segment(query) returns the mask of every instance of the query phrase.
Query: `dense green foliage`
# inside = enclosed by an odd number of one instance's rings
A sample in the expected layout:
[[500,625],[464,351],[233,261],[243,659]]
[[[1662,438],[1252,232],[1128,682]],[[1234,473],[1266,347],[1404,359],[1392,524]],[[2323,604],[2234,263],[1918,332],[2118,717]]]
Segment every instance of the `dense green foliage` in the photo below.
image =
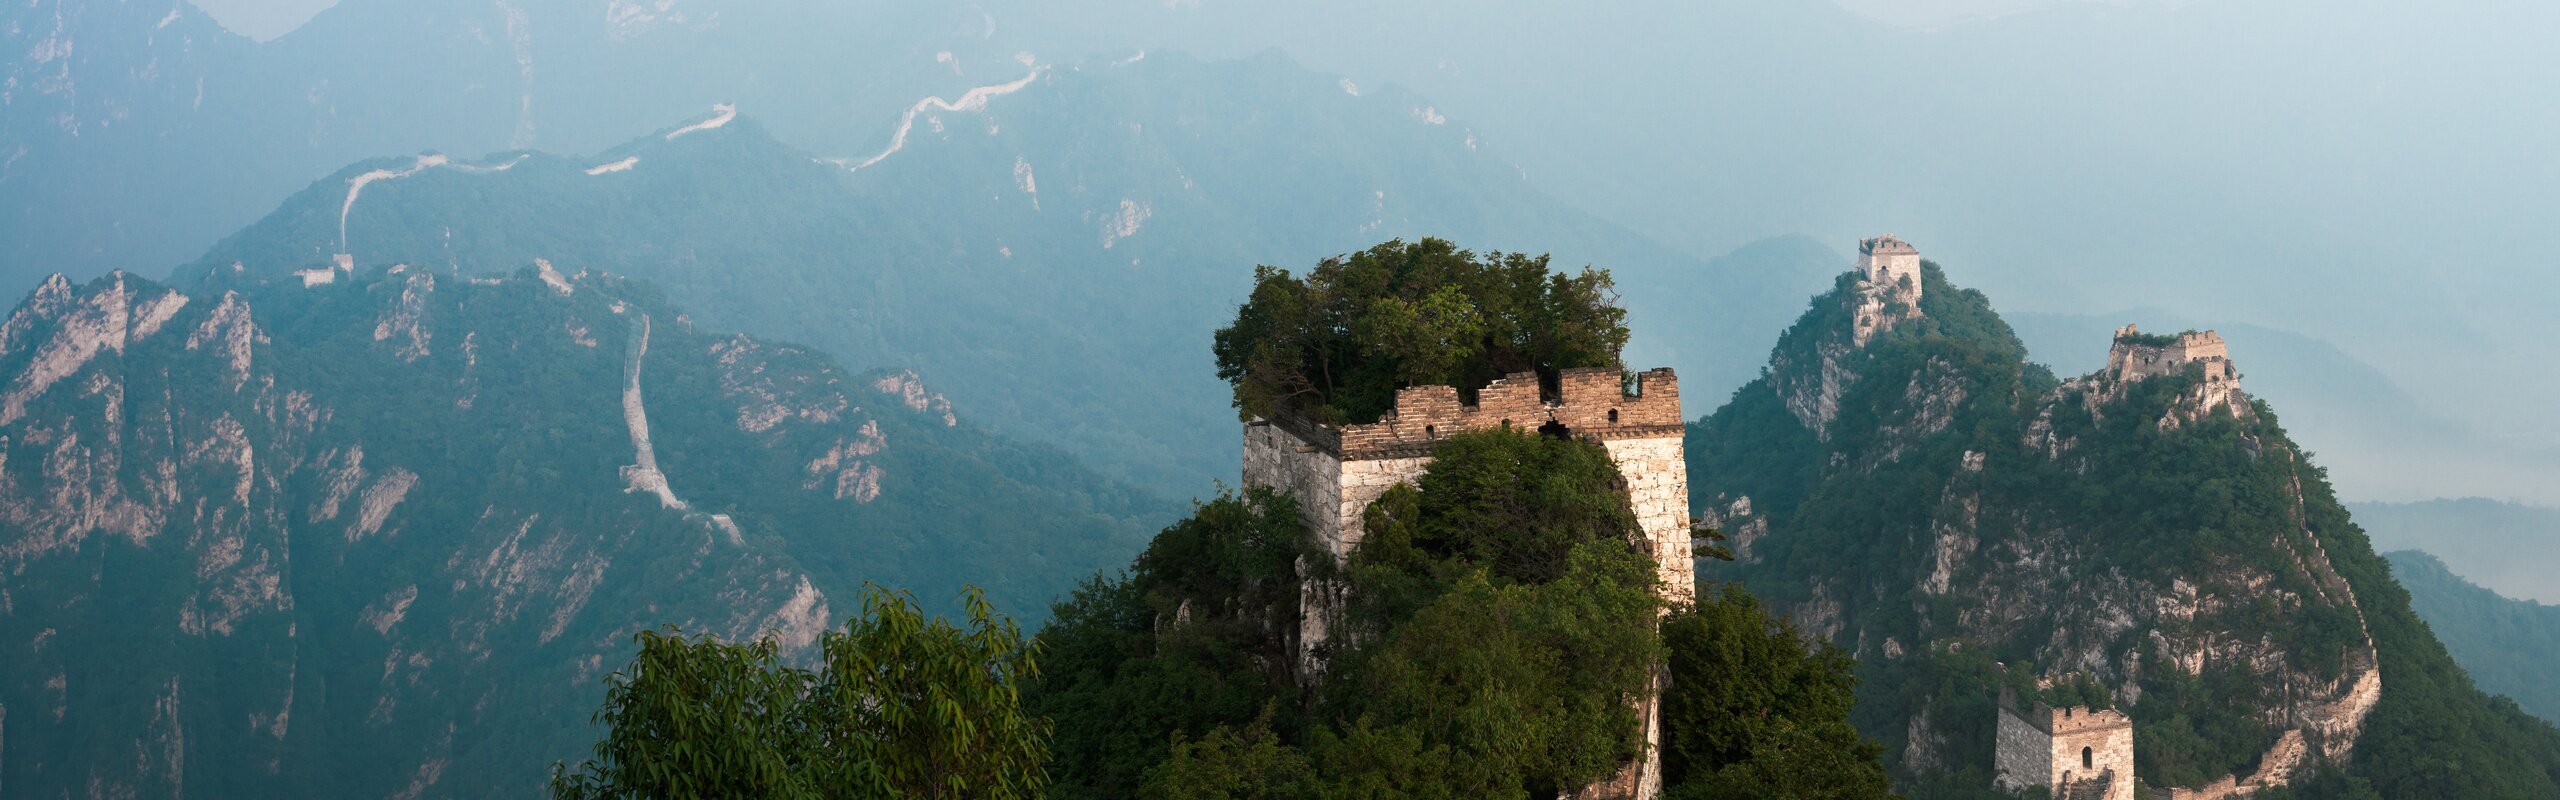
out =
[[[1653,564],[1629,545],[1636,527],[1607,454],[1588,442],[1496,431],[1450,438],[1416,485],[1392,488],[1368,509],[1366,535],[1338,575],[1302,544],[1305,534],[1288,499],[1265,491],[1221,497],[1165,531],[1125,578],[1097,580],[1060,608],[1041,638],[1047,668],[1026,701],[1057,722],[1055,797],[1400,798],[1547,797],[1606,778],[1640,751],[1634,704],[1665,673],[1670,681],[1668,729],[1694,797],[1878,798],[1886,791],[1875,748],[1848,725],[1851,665],[1837,650],[1806,651],[1790,629],[1733,587],[1661,624]],[[1347,604],[1326,646],[1322,678],[1310,681],[1293,660],[1301,569],[1340,578]]]
[[1302,278],[1278,267],[1258,267],[1254,289],[1231,325],[1216,332],[1214,349],[1219,375],[1235,386],[1234,404],[1243,418],[1270,417],[1287,410],[1330,424],[1371,422],[1394,408],[1396,390],[1412,385],[1452,385],[1465,394],[1507,374],[1587,367],[1617,368],[1629,334],[1608,271],[1587,269],[1573,276],[1550,271],[1548,257],[1501,253],[1476,254],[1439,239],[1426,238],[1412,243],[1397,241],[1322,262]]
[[1638,732],[1630,709],[1659,658],[1652,565],[1627,540],[1634,523],[1606,455],[1589,443],[1500,431],[1453,438],[1417,486],[1394,490],[1370,510],[1370,530],[1342,575],[1349,599],[1321,681],[1305,682],[1291,656],[1300,602],[1297,563],[1320,570],[1326,557],[1306,551],[1294,504],[1267,491],[1221,498],[1165,532],[1125,578],[1098,581],[1060,608],[1041,638],[1051,667],[1029,693],[1029,702],[1059,725],[1059,797],[1529,797],[1599,780],[1636,752]]
[[1166,756],[1169,736],[1200,737],[1223,724],[1240,724],[1272,710],[1279,714],[1264,723],[1294,736],[1301,727],[1289,645],[1295,631],[1300,596],[1293,565],[1312,555],[1294,504],[1267,491],[1225,496],[1200,504],[1192,516],[1164,529],[1124,578],[1098,577],[1056,607],[1051,623],[1040,634],[1045,671],[1026,687],[1026,704],[1055,721],[1056,797],[1120,798],[1134,794],[1146,771]]
[[[1977,797],[1987,790],[1997,692],[2062,644],[2159,663],[2165,655],[2137,629],[2090,641],[2057,626],[2079,595],[2049,594],[2056,605],[1992,627],[1982,622],[2010,612],[1967,604],[2032,591],[2003,559],[2040,551],[2071,560],[2070,574],[2167,585],[2254,570],[2275,590],[2217,611],[2209,623],[2233,638],[2278,641],[2286,670],[2316,681],[2340,676],[2362,640],[2356,610],[2341,603],[2286,600],[2321,596],[2293,553],[2318,546],[2352,587],[2380,651],[2385,687],[2347,776],[2390,798],[2548,796],[2560,749],[2547,728],[2472,689],[2410,613],[2404,596],[2265,404],[2162,422],[2199,376],[2171,376],[2139,382],[2102,404],[2083,392],[2058,392],[2052,375],[2023,360],[2024,350],[1980,294],[1950,286],[1936,264],[1925,265],[1922,316],[1854,349],[1846,346],[1848,277],[1779,342],[1768,374],[1690,432],[1691,476],[1700,501],[1748,496],[1771,532],[1752,543],[1745,561],[1712,574],[1745,579],[1781,608],[1827,607],[1843,595],[1868,598],[1837,605],[1839,641],[1899,642],[1901,656],[1862,649],[1858,727],[1881,740],[1913,797]],[[2141,779],[2159,786],[2192,785],[2248,766],[2279,732],[2250,711],[2284,703],[2283,689],[2242,665],[2209,663],[2200,674],[2147,668],[2121,706],[2135,719]],[[1801,422],[1786,393],[1818,388],[1826,360],[1849,376],[1823,435]],[[2054,699],[2076,702],[2112,700],[2105,688],[2066,683]],[[1960,557],[1944,561],[1950,519],[1967,539]],[[1961,592],[1929,592],[1933,568],[1968,588]],[[1927,748],[1914,749],[1914,731],[1926,727]]]
[[769,639],[740,645],[668,630],[639,633],[639,653],[628,666],[606,678],[607,700],[595,719],[607,730],[592,759],[573,769],[555,766],[552,795],[573,800],[705,797],[824,798],[1039,798],[1046,786],[1046,721],[1023,712],[1016,684],[1038,673],[1031,646],[1011,620],[998,616],[974,588],[962,598],[969,618],[961,625],[926,614],[906,596],[870,586],[862,614],[820,640],[820,668],[813,672],[784,664]]
[[1855,662],[1839,649],[1823,643],[1809,650],[1794,625],[1775,619],[1739,585],[1728,585],[1701,598],[1696,608],[1675,613],[1663,626],[1671,682],[1663,698],[1664,762],[1671,797],[1685,800],[1764,798],[1879,798],[1887,795],[1889,779],[1879,762],[1882,748],[1858,733],[1848,720],[1854,700]]
[[2128,334],[2119,333],[2115,338],[2115,342],[2138,346],[2160,348],[2175,345],[2179,340],[2179,335],[2138,332]]
[[2413,609],[2482,690],[2514,699],[2521,708],[2545,720],[2560,719],[2560,659],[2560,607],[2506,597],[2468,582],[2431,555],[2416,550],[2386,553],[2394,579],[2410,592]]

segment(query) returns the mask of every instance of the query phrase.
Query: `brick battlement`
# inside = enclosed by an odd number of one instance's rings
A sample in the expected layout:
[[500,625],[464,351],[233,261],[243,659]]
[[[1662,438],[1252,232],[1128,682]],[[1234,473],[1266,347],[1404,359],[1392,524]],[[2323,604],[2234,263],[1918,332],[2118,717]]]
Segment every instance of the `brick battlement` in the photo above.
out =
[[1862,239],[1860,245],[1860,254],[1865,255],[1918,255],[1917,249],[1892,234],[1886,234],[1877,237]]
[[1455,387],[1444,385],[1409,387],[1398,391],[1396,409],[1372,424],[1325,426],[1286,413],[1270,421],[1303,441],[1343,461],[1426,457],[1442,438],[1464,433],[1510,427],[1531,432],[1556,424],[1572,435],[1602,441],[1682,435],[1683,427],[1677,380],[1672,370],[1663,367],[1639,374],[1633,391],[1628,390],[1619,371],[1605,368],[1566,369],[1559,377],[1556,396],[1548,397],[1535,373],[1515,373],[1482,387],[1473,406],[1463,403]]
[[2014,711],[2022,721],[2049,735],[2064,736],[2122,728],[2130,728],[2133,724],[2128,716],[2116,711],[2079,707],[2056,709],[2041,703],[2035,703],[2023,711]]

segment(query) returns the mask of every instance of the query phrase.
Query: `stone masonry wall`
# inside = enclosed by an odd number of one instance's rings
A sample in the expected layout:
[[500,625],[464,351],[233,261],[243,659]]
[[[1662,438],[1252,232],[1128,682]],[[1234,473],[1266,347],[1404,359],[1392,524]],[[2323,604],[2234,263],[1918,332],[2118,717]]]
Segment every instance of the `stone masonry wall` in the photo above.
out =
[[2021,710],[2002,703],[1995,753],[1995,784],[2009,792],[2042,785],[2059,798],[2065,789],[2112,777],[2103,784],[2102,800],[2136,800],[2132,721],[2120,712],[2082,708],[2055,709],[2038,703]]
[[2050,734],[2036,728],[2004,707],[1998,717],[1995,757],[1995,785],[2006,792],[2020,792],[2029,787],[2050,787],[2053,781],[2051,754],[2054,748]]
[[1550,423],[1563,425],[1576,435],[1603,440],[1681,435],[1683,423],[1676,377],[1670,369],[1654,369],[1638,375],[1635,392],[1627,391],[1619,372],[1610,368],[1564,370],[1558,379],[1558,396],[1550,403],[1534,373],[1516,373],[1490,383],[1478,392],[1476,405],[1463,404],[1455,387],[1442,385],[1404,388],[1398,392],[1396,409],[1372,424],[1342,426],[1338,431],[1306,431],[1304,423],[1289,425],[1300,437],[1331,451],[1346,461],[1427,455],[1438,439],[1461,433],[1511,427],[1533,432]]
[[1604,440],[1604,444],[1626,482],[1629,499],[1658,567],[1665,598],[1676,605],[1695,601],[1695,563],[1688,510],[1689,500],[1683,441],[1680,437]]
[[2108,786],[2103,800],[2135,800],[2133,745],[2133,730],[2130,720],[2114,715],[2119,724],[2106,727],[2094,727],[2071,732],[2057,731],[2054,738],[2053,769],[2060,778],[2056,785],[2066,786],[2094,779],[2104,773],[2112,772],[2115,778]]

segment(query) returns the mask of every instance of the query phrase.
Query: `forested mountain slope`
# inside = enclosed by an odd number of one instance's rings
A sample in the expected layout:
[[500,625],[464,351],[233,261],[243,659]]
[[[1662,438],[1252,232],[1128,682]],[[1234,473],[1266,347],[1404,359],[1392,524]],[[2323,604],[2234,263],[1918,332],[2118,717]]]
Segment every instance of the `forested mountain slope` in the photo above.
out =
[[2450,571],[2442,561],[2422,551],[2405,550],[2386,553],[2396,579],[2409,590],[2414,608],[2483,690],[2513,698],[2523,709],[2546,720],[2560,718],[2560,686],[2555,686],[2555,664],[2560,664],[2560,609],[2543,603],[2508,598],[2473,583]]
[[2000,686],[2093,678],[2134,719],[2140,778],[2159,787],[2200,785],[2226,775],[2248,776],[2293,731],[2310,743],[2312,771],[2336,766],[2386,797],[2543,797],[2559,789],[2560,734],[2475,689],[2410,609],[2409,599],[2268,406],[2240,389],[2241,370],[2219,337],[2119,333],[2106,370],[2064,382],[2034,363],[1981,293],[1957,288],[1931,263],[1910,283],[1847,274],[1780,341],[1767,374],[1691,430],[1688,450],[1699,513],[1731,533],[1742,561],[1713,575],[1745,582],[1811,631],[1849,648],[1863,661],[1859,722],[1885,743],[1916,797],[1969,796],[1990,786],[1994,700]]
[[907,374],[852,375],[808,349],[699,329],[652,287],[599,273],[561,273],[547,265],[470,278],[420,267],[333,271],[318,285],[230,276],[221,287],[180,291],[120,273],[77,286],[56,277],[35,290],[0,326],[0,643],[1,773],[13,795],[518,797],[538,790],[552,761],[581,755],[605,666],[626,660],[633,632],[666,624],[733,638],[771,636],[797,650],[838,621],[864,580],[911,588],[939,607],[972,581],[1010,608],[1037,608],[1100,566],[1120,562],[1174,506],[1109,482],[1060,453],[990,437]]

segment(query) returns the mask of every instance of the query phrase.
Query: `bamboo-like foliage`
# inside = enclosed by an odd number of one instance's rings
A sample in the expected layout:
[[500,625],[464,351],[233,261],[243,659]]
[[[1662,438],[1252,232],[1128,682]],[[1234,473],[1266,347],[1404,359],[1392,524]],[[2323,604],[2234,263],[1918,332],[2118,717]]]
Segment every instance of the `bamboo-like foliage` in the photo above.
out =
[[591,759],[575,769],[556,767],[551,792],[562,799],[737,797],[786,798],[1031,798],[1045,792],[1048,724],[1023,710],[1017,684],[1037,673],[1035,649],[1012,620],[998,615],[974,586],[964,594],[965,623],[925,615],[910,595],[875,587],[866,589],[862,614],[821,638],[817,671],[785,664],[774,642],[730,643],[669,629],[639,633],[640,650],[630,665],[608,678],[607,702],[594,719],[608,730]]

